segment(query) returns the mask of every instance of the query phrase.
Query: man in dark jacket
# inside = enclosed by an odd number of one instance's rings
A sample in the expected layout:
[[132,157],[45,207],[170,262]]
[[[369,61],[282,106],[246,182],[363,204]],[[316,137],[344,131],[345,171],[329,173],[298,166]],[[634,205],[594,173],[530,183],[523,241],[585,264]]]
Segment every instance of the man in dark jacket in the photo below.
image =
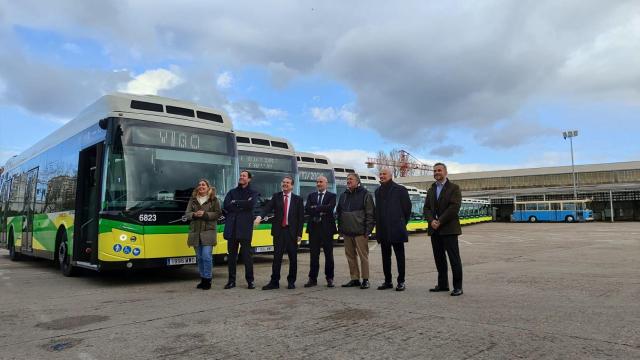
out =
[[255,289],[253,270],[253,250],[251,245],[252,239],[254,216],[253,212],[257,203],[258,193],[251,188],[250,184],[252,176],[249,171],[241,171],[237,187],[229,191],[225,197],[224,202],[223,209],[225,216],[224,237],[227,241],[228,249],[228,281],[224,288],[229,289],[236,287],[236,269],[238,250],[240,244],[240,251],[245,268],[245,278],[248,284],[249,289]]
[[391,268],[391,257],[392,247],[396,258],[398,272],[397,285],[396,290],[401,291],[405,290],[405,262],[404,243],[408,241],[408,234],[406,227],[411,215],[411,201],[407,189],[403,186],[399,185],[392,180],[392,171],[388,168],[382,168],[379,174],[381,186],[375,190],[376,210],[376,238],[381,247],[383,267],[385,281],[377,289],[382,290],[393,288]]
[[255,220],[255,224],[259,224],[262,218],[273,212],[274,216],[271,231],[273,237],[274,251],[271,280],[267,285],[263,286],[262,290],[270,290],[279,288],[280,273],[282,260],[284,252],[287,252],[289,260],[288,289],[295,289],[295,284],[297,272],[297,248],[298,244],[301,240],[304,223],[304,206],[303,199],[299,196],[292,193],[294,182],[293,178],[289,176],[285,176],[281,183],[282,192],[274,193],[271,199],[265,205],[262,212],[262,215]]
[[327,283],[327,287],[334,287],[334,274],[333,241],[334,236],[337,232],[334,214],[334,210],[336,205],[336,194],[332,193],[327,190],[328,182],[326,176],[318,176],[316,183],[318,192],[309,193],[305,207],[305,212],[308,216],[307,231],[309,234],[310,262],[309,281],[303,286],[308,287],[316,286],[319,269],[319,265],[320,249],[323,249],[325,261],[325,276]]
[[[358,175],[354,173],[350,173],[347,177],[347,188],[341,195],[337,207],[336,212],[338,220],[338,230],[344,240],[345,253],[349,266],[351,280],[347,283],[342,285],[342,287],[354,287],[358,286],[362,289],[368,289],[370,286],[369,282],[368,239],[375,225],[375,207],[372,195],[360,184],[360,179]],[[358,266],[358,256],[360,260],[360,269]],[[359,281],[362,274],[362,282]]]
[[437,162],[434,166],[434,177],[435,181],[428,191],[423,211],[429,225],[428,232],[431,236],[431,240],[435,262],[438,273],[438,284],[430,292],[449,291],[447,270],[448,266],[445,251],[448,255],[453,275],[453,290],[450,296],[458,296],[463,294],[462,285],[462,267],[458,243],[458,237],[461,233],[461,227],[458,214],[461,206],[462,198],[460,187],[447,179],[447,169],[445,164]]

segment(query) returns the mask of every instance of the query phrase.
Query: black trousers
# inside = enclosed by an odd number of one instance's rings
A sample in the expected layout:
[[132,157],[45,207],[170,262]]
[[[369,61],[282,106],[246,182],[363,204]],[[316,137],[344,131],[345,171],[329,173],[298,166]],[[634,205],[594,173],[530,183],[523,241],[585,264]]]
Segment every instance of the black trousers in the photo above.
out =
[[310,264],[309,279],[317,281],[319,270],[320,249],[323,249],[325,260],[325,266],[324,270],[326,279],[329,280],[334,278],[334,268],[333,245],[333,235],[326,233],[317,233],[314,231],[309,234],[310,260]]
[[405,255],[404,242],[395,243],[385,242],[380,243],[381,248],[383,268],[384,275],[385,279],[385,283],[392,283],[391,263],[392,247],[395,254],[398,272],[397,283],[405,283]]
[[462,283],[463,277],[462,266],[458,242],[458,235],[440,235],[435,233],[431,236],[431,240],[435,262],[438,273],[438,287],[448,288],[448,267],[445,252],[448,256],[452,271],[453,279],[453,289],[462,289]]
[[285,252],[287,253],[289,261],[289,272],[287,277],[288,283],[295,283],[297,272],[297,239],[293,239],[289,231],[283,229],[278,237],[274,237],[274,255],[272,267],[271,284],[279,284],[282,259]]
[[237,239],[228,240],[228,266],[229,282],[236,282],[236,269],[238,253],[238,248],[240,245],[240,252],[245,268],[245,280],[249,283],[254,281],[253,266],[253,250],[251,246],[251,240],[247,239]]

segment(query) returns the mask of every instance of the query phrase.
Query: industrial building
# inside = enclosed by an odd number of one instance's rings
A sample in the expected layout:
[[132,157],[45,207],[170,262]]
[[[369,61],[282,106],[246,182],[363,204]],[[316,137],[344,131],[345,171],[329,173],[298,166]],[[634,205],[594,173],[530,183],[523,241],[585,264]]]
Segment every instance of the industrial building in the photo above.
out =
[[[508,221],[513,208],[513,201],[557,200],[572,199],[574,195],[573,174],[571,165],[570,166],[548,167],[449,174],[449,178],[460,186],[464,197],[468,197],[489,199],[494,209],[494,216],[496,221]],[[575,165],[576,191],[579,199],[588,198],[592,200],[591,207],[594,211],[594,220],[607,221],[621,221],[640,220],[640,161],[582,165]],[[432,176],[411,176],[395,179],[401,183],[425,189],[434,182]]]

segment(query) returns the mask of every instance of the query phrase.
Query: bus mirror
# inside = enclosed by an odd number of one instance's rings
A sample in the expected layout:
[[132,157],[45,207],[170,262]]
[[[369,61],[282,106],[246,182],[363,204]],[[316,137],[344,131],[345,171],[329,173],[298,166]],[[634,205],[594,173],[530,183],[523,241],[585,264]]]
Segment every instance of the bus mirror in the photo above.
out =
[[98,124],[101,129],[106,130],[108,126],[108,119],[104,118],[104,119],[99,120]]

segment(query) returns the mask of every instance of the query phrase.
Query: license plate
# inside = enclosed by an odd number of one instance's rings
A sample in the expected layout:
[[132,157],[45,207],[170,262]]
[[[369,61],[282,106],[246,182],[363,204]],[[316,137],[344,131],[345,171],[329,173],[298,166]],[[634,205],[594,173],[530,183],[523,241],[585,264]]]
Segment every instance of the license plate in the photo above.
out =
[[180,257],[178,258],[168,258],[167,261],[167,265],[171,266],[174,265],[196,264],[196,258],[194,257]]
[[261,253],[270,252],[274,251],[274,247],[272,246],[264,246],[262,247],[256,247],[255,249],[255,253]]

